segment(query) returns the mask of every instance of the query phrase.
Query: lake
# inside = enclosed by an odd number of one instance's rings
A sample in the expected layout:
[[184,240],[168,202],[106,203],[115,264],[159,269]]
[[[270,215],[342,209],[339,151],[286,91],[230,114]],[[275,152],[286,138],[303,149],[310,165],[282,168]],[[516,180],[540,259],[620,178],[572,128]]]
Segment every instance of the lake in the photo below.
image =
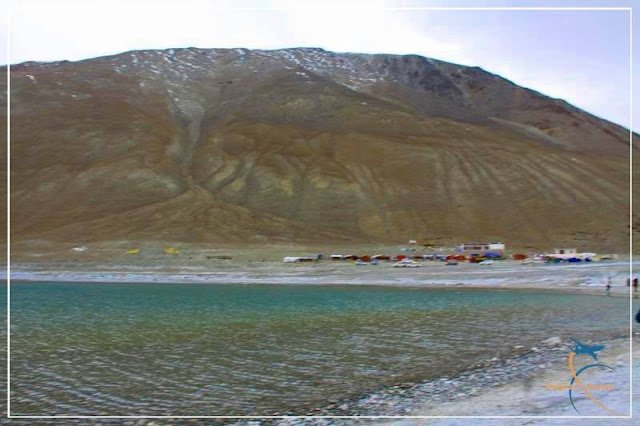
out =
[[[509,354],[515,345],[534,346],[551,336],[574,337],[582,341],[604,339],[616,334],[628,334],[628,300],[624,298],[528,292],[369,286],[148,284],[11,282],[11,398],[13,415],[237,415],[302,414],[345,397],[355,397],[396,383],[423,380],[454,373],[482,359]],[[6,317],[6,293],[0,302]]]

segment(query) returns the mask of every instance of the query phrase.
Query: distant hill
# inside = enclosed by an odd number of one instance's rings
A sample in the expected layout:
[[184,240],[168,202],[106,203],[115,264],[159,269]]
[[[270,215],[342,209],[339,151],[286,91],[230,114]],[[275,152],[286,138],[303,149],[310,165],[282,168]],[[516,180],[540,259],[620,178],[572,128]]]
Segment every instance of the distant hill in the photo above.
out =
[[409,239],[450,243],[471,240],[502,240],[513,246],[534,248],[567,245],[604,250],[625,250],[628,245],[629,133],[626,129],[483,70],[411,55],[335,53],[313,48],[264,50],[190,48],[131,52],[77,62],[25,63],[11,67],[11,204],[13,240],[94,241],[125,239],[160,239],[190,242],[272,243],[277,242],[404,242]]

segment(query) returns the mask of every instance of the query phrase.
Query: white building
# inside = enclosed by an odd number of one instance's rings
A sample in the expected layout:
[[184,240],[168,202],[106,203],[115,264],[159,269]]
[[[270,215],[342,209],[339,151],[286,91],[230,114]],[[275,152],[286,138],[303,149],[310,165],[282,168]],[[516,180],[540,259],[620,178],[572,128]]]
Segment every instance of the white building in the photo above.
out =
[[555,259],[559,259],[566,260],[574,258],[580,259],[581,260],[592,259],[598,254],[590,252],[586,252],[578,253],[576,248],[555,248],[554,253],[546,255],[548,258]]
[[457,247],[457,251],[468,252],[468,251],[475,252],[497,251],[502,252],[505,250],[505,244],[498,242],[492,242],[488,243],[465,243]]

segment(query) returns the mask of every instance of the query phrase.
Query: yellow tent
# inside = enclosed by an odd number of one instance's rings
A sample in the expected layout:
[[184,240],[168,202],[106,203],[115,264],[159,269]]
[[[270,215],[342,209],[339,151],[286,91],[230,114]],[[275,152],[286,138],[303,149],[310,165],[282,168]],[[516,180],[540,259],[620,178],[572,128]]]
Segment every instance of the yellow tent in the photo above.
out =
[[170,248],[165,248],[165,253],[168,254],[179,254],[179,250],[175,248],[169,247]]
[[131,249],[128,249],[127,252],[129,254],[137,254],[141,251],[139,250],[141,249],[135,248]]

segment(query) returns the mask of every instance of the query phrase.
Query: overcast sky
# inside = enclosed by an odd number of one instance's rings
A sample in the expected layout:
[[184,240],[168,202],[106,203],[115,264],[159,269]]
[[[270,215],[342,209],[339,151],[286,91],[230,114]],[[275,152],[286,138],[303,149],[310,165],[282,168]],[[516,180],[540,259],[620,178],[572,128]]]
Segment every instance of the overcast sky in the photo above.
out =
[[[531,1],[474,0],[444,1],[325,0],[321,2],[303,1],[109,0],[8,0],[8,19],[3,20],[1,63],[17,63],[28,61],[76,60],[134,50],[192,46],[204,48],[240,47],[270,49],[305,46],[321,47],[328,50],[378,53],[417,54],[462,64],[478,66],[507,78],[518,84],[567,101],[599,116],[629,127],[630,86],[629,67],[630,29],[629,10],[568,11],[478,11],[452,10],[442,11],[397,9],[401,7],[500,7],[545,6],[628,7],[633,5],[633,0]],[[635,75],[640,75],[639,54],[634,57]],[[640,128],[640,114],[634,112],[634,129]],[[10,51],[8,56],[6,39],[10,20]],[[634,24],[634,37],[638,42],[638,24]],[[640,79],[634,77],[634,87],[640,86]]]

